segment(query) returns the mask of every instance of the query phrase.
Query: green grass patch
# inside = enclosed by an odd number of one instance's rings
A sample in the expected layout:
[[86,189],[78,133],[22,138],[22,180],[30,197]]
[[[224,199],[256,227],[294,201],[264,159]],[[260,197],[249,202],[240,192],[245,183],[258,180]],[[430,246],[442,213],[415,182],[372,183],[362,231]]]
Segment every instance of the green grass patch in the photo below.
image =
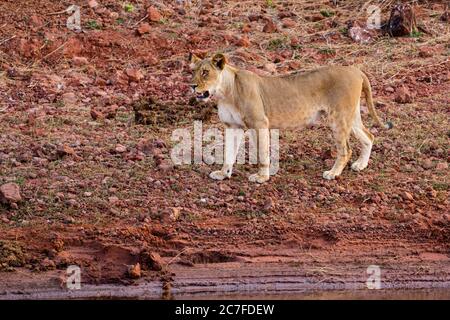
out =
[[86,23],[86,27],[89,29],[96,30],[102,29],[101,28],[97,21],[95,20],[90,20]]
[[331,11],[325,10],[321,10],[320,12],[322,16],[327,17],[331,17],[335,15],[335,13]]
[[126,3],[128,4],[124,4],[124,8],[125,12],[126,12],[130,13],[134,11],[134,6],[132,4]]

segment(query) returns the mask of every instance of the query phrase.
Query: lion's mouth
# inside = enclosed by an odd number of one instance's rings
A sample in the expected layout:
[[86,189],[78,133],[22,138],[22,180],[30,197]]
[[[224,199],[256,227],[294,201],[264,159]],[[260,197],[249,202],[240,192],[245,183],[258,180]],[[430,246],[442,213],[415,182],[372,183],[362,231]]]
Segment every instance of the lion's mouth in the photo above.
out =
[[196,96],[197,99],[202,100],[206,99],[210,97],[210,95],[209,91],[205,91],[202,93],[198,93]]

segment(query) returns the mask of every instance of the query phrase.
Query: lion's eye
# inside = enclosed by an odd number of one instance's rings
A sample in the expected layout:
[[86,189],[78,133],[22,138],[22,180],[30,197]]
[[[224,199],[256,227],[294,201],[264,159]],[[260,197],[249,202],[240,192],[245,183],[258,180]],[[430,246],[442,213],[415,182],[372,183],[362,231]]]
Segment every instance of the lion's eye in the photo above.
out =
[[204,77],[208,76],[209,72],[208,70],[203,70],[202,73],[203,78]]

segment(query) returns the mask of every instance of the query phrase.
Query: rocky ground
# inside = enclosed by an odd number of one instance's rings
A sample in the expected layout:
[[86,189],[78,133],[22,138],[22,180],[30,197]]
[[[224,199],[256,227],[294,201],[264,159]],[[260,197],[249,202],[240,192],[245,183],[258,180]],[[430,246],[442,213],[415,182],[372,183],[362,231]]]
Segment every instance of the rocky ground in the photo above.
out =
[[[448,170],[449,155],[450,25],[443,1],[419,1],[415,9],[420,29],[409,36],[392,38],[380,31],[364,31],[364,40],[355,36],[353,26],[365,26],[364,1],[339,1],[337,6],[330,1],[268,1],[92,1],[7,0],[0,3],[0,255],[0,271],[21,270],[63,272],[69,264],[82,265],[88,282],[129,282],[142,276],[170,278],[170,264],[193,265],[197,264],[237,261],[243,257],[276,257],[280,252],[301,260],[308,254],[330,264],[357,259],[362,266],[374,263],[417,263],[419,270],[425,263],[449,263],[450,228]],[[334,154],[330,132],[325,123],[309,130],[281,132],[280,172],[264,185],[249,184],[247,176],[256,169],[250,165],[237,165],[233,179],[217,183],[207,177],[213,166],[203,165],[172,166],[169,158],[172,131],[177,128],[192,128],[194,120],[202,120],[205,127],[220,127],[214,106],[190,103],[188,53],[194,52],[201,56],[218,51],[225,52],[233,65],[262,74],[282,74],[331,64],[360,66],[370,77],[379,114],[394,123],[394,128],[387,131],[371,127],[376,139],[369,167],[364,172],[356,173],[348,169],[335,181],[322,180],[322,172],[332,166]],[[71,31],[66,27],[67,13],[61,12],[74,2],[80,6],[82,32]],[[393,1],[374,1],[381,5],[382,19],[387,20]],[[136,111],[145,108],[145,121],[135,121]],[[371,128],[366,108],[362,107],[364,122]],[[356,141],[351,141],[355,158],[358,150]]]

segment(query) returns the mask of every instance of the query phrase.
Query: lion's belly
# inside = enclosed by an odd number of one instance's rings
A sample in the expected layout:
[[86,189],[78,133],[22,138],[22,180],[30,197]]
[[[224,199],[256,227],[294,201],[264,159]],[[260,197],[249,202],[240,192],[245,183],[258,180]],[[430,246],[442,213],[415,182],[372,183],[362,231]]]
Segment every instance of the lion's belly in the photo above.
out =
[[280,111],[269,116],[270,128],[288,129],[300,129],[305,127],[314,125],[320,118],[321,108],[317,107],[318,108],[312,108],[308,110],[296,110],[292,112],[284,111]]

